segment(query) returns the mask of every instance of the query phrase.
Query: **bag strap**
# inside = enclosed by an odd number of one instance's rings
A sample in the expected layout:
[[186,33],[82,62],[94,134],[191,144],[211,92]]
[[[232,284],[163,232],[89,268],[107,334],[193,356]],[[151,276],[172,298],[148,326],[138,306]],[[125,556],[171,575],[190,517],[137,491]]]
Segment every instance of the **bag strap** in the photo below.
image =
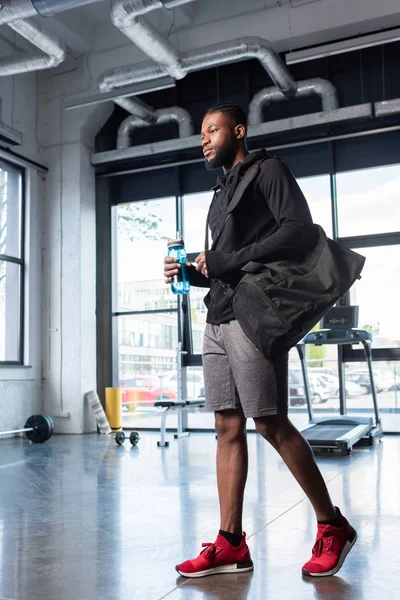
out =
[[[239,182],[235,190],[232,198],[229,204],[225,220],[216,238],[213,240],[212,245],[214,248],[219,240],[227,222],[231,216],[232,212],[240,202],[246,190],[256,177],[260,169],[261,163],[270,158],[274,158],[273,156],[269,155],[259,160],[248,169],[243,177]],[[205,237],[205,249],[206,251],[210,249],[209,238],[209,219],[210,211],[213,203],[212,201],[207,215]]]

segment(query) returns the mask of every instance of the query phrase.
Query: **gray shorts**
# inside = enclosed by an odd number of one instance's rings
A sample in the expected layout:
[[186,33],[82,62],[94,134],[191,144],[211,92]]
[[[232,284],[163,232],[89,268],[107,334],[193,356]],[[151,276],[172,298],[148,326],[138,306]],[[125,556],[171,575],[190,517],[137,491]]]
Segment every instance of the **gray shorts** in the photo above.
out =
[[218,325],[206,324],[203,346],[203,363],[206,405],[208,410],[217,411],[242,407],[245,417],[250,418],[280,414],[287,414],[288,408],[288,354],[284,355],[275,362],[268,361],[242,331],[239,322],[235,320],[225,324]]

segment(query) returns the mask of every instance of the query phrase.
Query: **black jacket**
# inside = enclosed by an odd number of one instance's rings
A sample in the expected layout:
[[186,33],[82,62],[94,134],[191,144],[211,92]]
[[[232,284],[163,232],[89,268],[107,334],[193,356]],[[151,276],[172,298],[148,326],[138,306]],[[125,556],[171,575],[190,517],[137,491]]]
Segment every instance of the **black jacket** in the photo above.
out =
[[219,239],[206,253],[206,261],[209,279],[196,272],[194,267],[188,269],[189,278],[192,285],[211,288],[204,301],[208,307],[207,322],[217,324],[228,322],[235,319],[231,306],[230,298],[226,296],[220,280],[235,287],[244,274],[240,269],[250,261],[263,263],[296,257],[310,249],[314,241],[312,217],[306,200],[290,170],[279,159],[269,156],[266,150],[249,154],[244,162],[238,165],[224,178],[219,178],[210,207],[209,218],[212,239],[215,239],[224,224],[228,207],[234,191],[246,171],[257,161],[261,161],[258,176],[245,191],[243,197],[227,222]]

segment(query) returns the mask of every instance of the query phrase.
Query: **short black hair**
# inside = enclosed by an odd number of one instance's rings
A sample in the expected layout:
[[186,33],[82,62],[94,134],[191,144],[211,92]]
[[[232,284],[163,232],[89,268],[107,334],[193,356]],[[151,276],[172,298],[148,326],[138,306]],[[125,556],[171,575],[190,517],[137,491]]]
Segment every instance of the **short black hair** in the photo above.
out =
[[243,109],[238,105],[231,103],[218,103],[208,109],[208,110],[204,116],[206,116],[218,112],[220,112],[230,117],[233,122],[235,126],[238,125],[243,125],[247,129],[248,124],[248,120],[247,115]]

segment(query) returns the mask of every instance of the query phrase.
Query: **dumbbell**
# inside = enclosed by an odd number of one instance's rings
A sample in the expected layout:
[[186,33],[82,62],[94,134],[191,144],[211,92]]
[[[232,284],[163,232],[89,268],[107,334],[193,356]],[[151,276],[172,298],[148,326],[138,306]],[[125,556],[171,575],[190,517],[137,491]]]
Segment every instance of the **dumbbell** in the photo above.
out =
[[48,440],[54,432],[54,425],[53,421],[49,416],[42,414],[37,414],[29,417],[25,423],[24,428],[5,432],[0,432],[0,435],[5,435],[19,433],[26,433],[27,438],[34,443],[42,443]]
[[[125,432],[123,431],[118,431],[115,436],[115,440],[118,445],[123,445],[125,441],[126,437]],[[140,438],[138,432],[132,431],[130,434],[129,438],[132,445],[132,446],[136,446]]]

